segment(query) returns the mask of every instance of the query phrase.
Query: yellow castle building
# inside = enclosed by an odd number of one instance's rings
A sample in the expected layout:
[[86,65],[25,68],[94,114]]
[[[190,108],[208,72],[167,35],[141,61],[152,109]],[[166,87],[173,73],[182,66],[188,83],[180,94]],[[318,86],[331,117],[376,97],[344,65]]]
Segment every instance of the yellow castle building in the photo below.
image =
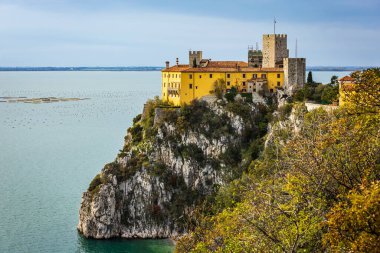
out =
[[248,62],[240,61],[214,61],[210,59],[202,59],[203,51],[189,51],[189,64],[179,64],[178,57],[174,66],[170,66],[169,62],[166,62],[166,67],[162,71],[162,100],[170,102],[175,105],[181,105],[210,94],[214,91],[216,81],[222,79],[225,83],[227,93],[233,86],[241,93],[257,93],[264,94],[275,93],[277,90],[285,87],[291,90],[304,86],[305,78],[306,62],[305,58],[289,58],[289,51],[287,48],[287,35],[283,34],[272,34],[268,35],[263,35],[263,50],[249,48],[248,53]]

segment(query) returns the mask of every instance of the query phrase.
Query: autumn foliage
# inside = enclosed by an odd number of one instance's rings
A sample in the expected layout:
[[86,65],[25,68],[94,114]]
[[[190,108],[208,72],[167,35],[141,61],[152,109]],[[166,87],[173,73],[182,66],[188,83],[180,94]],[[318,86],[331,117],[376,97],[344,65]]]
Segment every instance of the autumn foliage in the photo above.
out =
[[201,210],[196,222],[193,231],[179,240],[176,247],[176,252],[380,252],[380,99],[379,70],[373,69],[353,74],[359,85],[355,93],[347,94],[352,104],[351,108],[341,109],[330,112],[320,109],[308,112],[302,104],[294,104],[293,109],[293,118],[272,123],[271,135],[266,137],[265,147],[257,159],[251,162],[248,173],[220,189],[218,195],[203,205],[207,207],[207,212]]

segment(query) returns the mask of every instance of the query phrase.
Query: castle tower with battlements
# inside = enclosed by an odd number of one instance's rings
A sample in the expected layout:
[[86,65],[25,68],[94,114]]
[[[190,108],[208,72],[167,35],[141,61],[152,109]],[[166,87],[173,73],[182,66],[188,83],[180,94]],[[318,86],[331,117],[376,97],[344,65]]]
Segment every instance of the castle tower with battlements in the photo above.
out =
[[263,62],[262,66],[265,68],[282,68],[283,66],[283,59],[289,57],[289,51],[287,47],[287,35],[285,34],[264,34],[263,37]]
[[202,59],[202,51],[189,51],[189,67],[195,67],[199,66]]

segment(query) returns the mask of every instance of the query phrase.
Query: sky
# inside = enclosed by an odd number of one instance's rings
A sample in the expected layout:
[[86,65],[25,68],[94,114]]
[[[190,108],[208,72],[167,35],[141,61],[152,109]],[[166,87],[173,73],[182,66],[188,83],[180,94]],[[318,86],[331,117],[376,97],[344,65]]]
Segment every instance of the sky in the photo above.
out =
[[123,0],[0,0],[0,66],[163,66],[168,59],[173,65],[177,56],[183,64],[188,64],[188,50],[202,50],[204,58],[216,60],[240,60],[247,61],[247,47],[258,43],[261,48],[263,34],[273,33],[273,18],[277,20],[276,33],[286,33],[291,57],[295,57],[295,45],[298,40],[298,57],[306,57],[308,66],[380,66],[380,0],[236,0],[230,1],[218,0],[141,0],[137,1]]

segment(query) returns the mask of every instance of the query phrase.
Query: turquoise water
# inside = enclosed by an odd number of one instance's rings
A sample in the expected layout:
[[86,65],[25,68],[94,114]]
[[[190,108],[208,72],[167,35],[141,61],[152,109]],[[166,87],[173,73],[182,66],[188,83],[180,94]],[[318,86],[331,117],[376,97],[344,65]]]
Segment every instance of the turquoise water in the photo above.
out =
[[[168,240],[89,240],[81,237],[76,231],[81,195],[92,179],[101,169],[105,163],[113,161],[123,144],[123,138],[135,115],[141,112],[144,102],[160,93],[160,72],[0,72],[0,97],[10,96],[15,97],[68,97],[89,98],[89,100],[43,104],[0,103],[0,252],[148,252],[171,252],[173,247]],[[327,83],[333,74],[341,76],[348,74],[343,72],[313,72],[314,80]]]
[[44,97],[48,96],[90,98],[89,100],[43,104],[0,103],[0,252],[154,252],[172,252],[172,246],[168,240],[117,240],[105,241],[87,240],[78,235],[76,228],[82,192],[85,191],[92,178],[98,173],[105,163],[113,161],[123,144],[123,138],[135,115],[141,112],[144,102],[160,93],[160,72],[0,72],[0,97],[11,96]]
[[[338,76],[338,78],[340,78],[350,74],[352,72],[343,71],[339,72],[327,71],[312,71],[313,79],[316,82],[325,84],[330,83],[331,77],[334,75]],[[308,71],[306,74],[306,78],[308,73]]]

